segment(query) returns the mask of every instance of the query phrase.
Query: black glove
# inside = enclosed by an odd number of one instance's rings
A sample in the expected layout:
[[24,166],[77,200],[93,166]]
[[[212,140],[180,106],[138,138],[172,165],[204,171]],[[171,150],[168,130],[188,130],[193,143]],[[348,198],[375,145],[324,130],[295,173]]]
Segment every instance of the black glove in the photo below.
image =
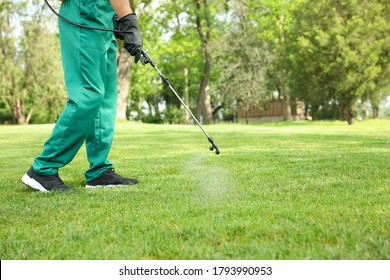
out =
[[124,17],[123,17],[116,22],[116,29],[124,32],[117,34],[113,34],[118,38],[124,38],[124,48],[133,56],[135,56],[135,62],[137,63],[141,57],[142,45],[142,36],[139,30],[138,23],[135,15],[136,14],[132,13]]
[[[123,41],[124,40],[123,33],[119,32],[114,32],[114,34],[115,38],[116,38]],[[114,30],[118,30],[118,20],[116,16],[113,16],[113,18]]]

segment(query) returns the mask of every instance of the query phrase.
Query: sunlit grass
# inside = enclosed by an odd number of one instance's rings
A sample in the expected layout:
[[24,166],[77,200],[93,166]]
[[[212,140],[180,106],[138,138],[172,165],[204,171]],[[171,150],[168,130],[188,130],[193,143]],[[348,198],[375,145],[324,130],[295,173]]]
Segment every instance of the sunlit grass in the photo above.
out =
[[66,183],[75,187],[75,191],[68,193],[41,193],[29,191],[20,181],[22,175],[29,167],[34,157],[40,152],[53,126],[0,126],[0,161],[1,259],[390,259],[390,221],[389,217],[390,169],[390,121],[363,121],[351,127],[341,122],[309,122],[244,125],[220,124],[205,127],[222,151],[219,157],[208,150],[209,143],[197,126],[148,125],[133,123],[118,123],[113,147],[110,156],[118,173],[139,179],[141,183],[137,186],[112,189],[86,190],[83,173],[88,165],[83,147],[72,163],[61,170],[60,175]]

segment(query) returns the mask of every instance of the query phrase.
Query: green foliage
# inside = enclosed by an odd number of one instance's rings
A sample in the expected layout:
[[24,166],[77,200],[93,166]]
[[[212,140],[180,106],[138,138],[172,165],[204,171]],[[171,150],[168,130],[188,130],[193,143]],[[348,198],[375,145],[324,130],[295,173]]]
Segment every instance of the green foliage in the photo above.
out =
[[[184,88],[188,86],[189,94],[188,106],[194,110],[196,105],[202,62],[199,51],[199,42],[196,38],[196,31],[190,23],[188,10],[191,6],[185,1],[163,1],[156,7],[149,5],[139,22],[144,39],[144,47],[147,51],[163,74],[167,76],[178,93],[184,98]],[[158,101],[164,100],[167,105],[178,106],[179,102],[169,88],[162,84],[157,72],[148,65],[144,68],[139,65],[133,65],[132,72],[132,84],[131,91],[132,105],[132,110],[140,112],[142,102],[146,101],[150,104],[157,100]],[[188,71],[188,82],[185,81],[184,72],[185,67]],[[158,106],[153,106],[154,111],[158,111]]]
[[[262,106],[268,101],[273,92],[278,91],[279,97],[288,100],[295,97],[305,102],[306,111],[316,119],[348,119],[360,110],[356,104],[364,103],[371,108],[373,117],[379,116],[379,104],[390,92],[390,24],[390,2],[386,0],[307,1],[276,0],[210,1],[196,9],[196,1],[175,0],[153,1],[130,1],[139,16],[139,23],[144,39],[144,47],[192,111],[197,110],[202,80],[207,81],[206,91],[213,110],[222,106],[221,112],[234,110],[237,102]],[[0,98],[8,109],[2,108],[2,118],[7,119],[10,112],[14,123],[35,122],[54,122],[61,111],[66,95],[63,83],[61,62],[56,29],[56,21],[41,1],[2,1],[0,5],[1,42],[0,63]],[[141,116],[146,101],[152,113],[162,120],[164,112],[160,112],[159,102],[178,109],[181,104],[167,86],[163,85],[156,71],[150,67],[132,63],[131,84],[127,112]],[[196,15],[200,15],[199,22],[205,32],[210,31],[210,42],[206,49],[211,50],[210,71],[206,76],[205,42],[200,39]]]
[[[306,102],[306,110],[315,118],[345,119],[351,117],[356,110],[355,105],[358,100],[371,103],[374,117],[378,115],[380,101],[388,94],[390,71],[389,60],[390,46],[389,41],[390,31],[387,22],[390,10],[388,1],[305,1],[247,0],[243,1],[214,1],[208,5],[208,9],[202,6],[203,12],[200,20],[201,26],[208,19],[212,18],[211,31],[212,67],[208,87],[214,109],[221,105],[227,110],[232,110],[236,101],[261,106],[268,100],[271,92],[279,91],[279,97],[287,99],[297,97]],[[189,106],[192,110],[196,109],[201,81],[205,64],[201,45],[195,24],[197,12],[193,1],[162,1],[148,12],[141,23],[145,28],[145,41],[163,73],[167,75],[181,96],[188,87],[189,94]],[[164,100],[167,104],[178,105],[178,101],[165,86],[156,87],[154,73],[145,80],[143,74],[138,74],[138,69],[134,69],[133,82],[144,81],[134,87],[137,97],[150,103],[151,98]],[[188,68],[188,79],[183,75]]]
[[163,123],[163,121],[160,115],[144,114],[143,114],[140,119],[143,123],[159,124]]
[[31,161],[41,150],[43,142],[51,132],[51,126],[35,125],[27,127],[0,127],[0,168],[7,171],[0,174],[0,245],[0,259],[101,259],[105,260],[172,259],[261,259],[323,259],[386,260],[390,259],[389,226],[388,222],[390,151],[389,144],[390,120],[360,122],[351,127],[341,122],[291,122],[256,125],[219,124],[209,127],[211,134],[221,150],[219,157],[208,150],[208,142],[196,126],[168,125],[149,125],[134,123],[118,123],[110,158],[114,163],[117,172],[123,175],[136,177],[141,181],[138,186],[91,190],[85,188],[84,170],[88,167],[85,149],[81,149],[71,164],[60,170],[60,175],[66,183],[75,187],[75,191],[68,193],[39,193],[28,190],[20,181],[22,174],[29,168]]
[[185,116],[184,111],[186,109],[182,108],[179,108],[175,106],[171,105],[168,105],[164,114],[164,120],[166,123],[173,124],[184,124],[184,120]]
[[7,124],[12,123],[12,114],[8,106],[0,99],[0,124]]
[[[45,19],[49,19],[42,11],[42,5],[35,1],[33,7],[29,6],[26,1],[6,2],[0,6],[0,20],[2,28],[1,36],[0,73],[0,97],[12,113],[13,123],[46,122],[54,122],[60,114],[65,95],[62,74],[61,61],[59,51],[59,40],[58,35],[52,32],[50,26]],[[21,31],[19,35],[15,35],[17,30]]]
[[337,114],[340,119],[354,112],[354,106],[357,100],[370,98],[374,102],[378,103],[376,96],[380,94],[383,88],[390,84],[389,65],[389,29],[385,13],[388,13],[389,3],[365,0],[366,1],[306,1],[297,7],[295,14],[297,20],[293,30],[289,33],[292,43],[288,53],[292,64],[289,69],[291,74],[290,84],[294,95],[304,100],[313,110],[312,114],[316,114],[319,109],[328,107],[337,104],[338,110]]
[[250,105],[250,104],[262,107],[269,97],[267,72],[275,61],[270,49],[267,41],[258,37],[258,25],[253,20],[253,3],[242,3],[238,1],[230,4],[228,12],[232,19],[226,22],[225,28],[230,29],[229,33],[222,35],[219,39],[219,45],[216,47],[218,63],[221,71],[219,84],[217,89],[225,106],[224,110],[229,111],[233,110],[237,100],[242,107]]

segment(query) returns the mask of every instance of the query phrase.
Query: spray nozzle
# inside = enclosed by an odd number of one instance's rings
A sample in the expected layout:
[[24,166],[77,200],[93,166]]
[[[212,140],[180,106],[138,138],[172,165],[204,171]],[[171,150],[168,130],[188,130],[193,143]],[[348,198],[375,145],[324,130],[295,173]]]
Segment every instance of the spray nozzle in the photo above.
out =
[[210,137],[208,137],[208,141],[210,142],[212,146],[209,147],[210,151],[213,151],[215,148],[215,152],[218,156],[220,153],[220,152],[217,146],[214,142],[212,138]]

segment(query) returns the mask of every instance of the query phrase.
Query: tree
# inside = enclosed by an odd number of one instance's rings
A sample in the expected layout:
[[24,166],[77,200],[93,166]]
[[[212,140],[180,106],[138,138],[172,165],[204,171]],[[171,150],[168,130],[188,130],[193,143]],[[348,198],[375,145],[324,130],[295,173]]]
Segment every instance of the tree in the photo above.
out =
[[[205,123],[209,123],[213,122],[213,117],[211,105],[211,94],[208,92],[210,80],[213,74],[212,65],[212,44],[213,38],[212,33],[217,21],[215,16],[221,1],[214,1],[211,5],[207,0],[190,2],[181,0],[175,1],[166,1],[162,2],[160,17],[156,16],[158,20],[158,26],[163,26],[163,37],[167,37],[161,43],[160,47],[165,48],[161,55],[161,59],[163,71],[170,77],[174,76],[175,86],[179,89],[176,91],[185,93],[184,100],[190,105],[192,96],[196,89],[195,98],[197,100],[195,116]],[[162,90],[166,93],[163,95],[168,104],[175,104],[180,107],[180,102],[165,89]]]
[[201,118],[202,121],[207,124],[213,122],[213,117],[211,108],[210,97],[209,93],[207,91],[207,87],[209,80],[212,62],[211,49],[211,11],[207,0],[194,0],[196,7],[196,27],[201,41],[204,54],[204,68],[200,86],[196,116],[199,120]]
[[267,88],[268,81],[267,76],[267,71],[273,62],[272,56],[270,53],[267,42],[258,36],[258,29],[252,18],[253,11],[247,2],[235,1],[231,1],[228,8],[229,19],[225,25],[228,29],[224,36],[220,37],[218,47],[216,47],[218,62],[222,67],[221,81],[219,91],[223,97],[223,102],[232,106],[238,101],[240,107],[244,112],[248,112],[251,105],[255,105],[261,108],[265,108],[269,96]]
[[[191,110],[196,111],[201,82],[203,77],[204,62],[203,55],[202,43],[196,28],[196,15],[194,2],[179,0],[173,1],[161,1],[159,6],[151,8],[145,15],[145,21],[149,28],[146,29],[146,35],[143,30],[145,47],[158,66],[159,69],[171,80],[174,87]],[[131,93],[137,104],[146,101],[153,114],[157,114],[161,117],[161,121],[167,121],[174,112],[176,116],[174,121],[178,121],[179,108],[185,113],[180,114],[183,118],[180,122],[189,122],[190,118],[178,100],[168,87],[162,85],[160,79],[155,71],[150,70],[149,65],[144,71],[144,67],[133,67],[134,75],[133,84],[131,88]],[[165,103],[165,111],[159,112],[160,108],[157,103]],[[140,107],[134,103],[132,107]],[[154,121],[158,121],[156,119],[148,118]]]
[[334,0],[328,1],[323,0],[319,1],[306,1],[299,5],[295,11],[296,23],[290,34],[291,38],[290,59],[291,65],[290,69],[291,79],[294,95],[302,98],[311,109],[311,113],[316,116],[320,110],[332,107],[340,119],[346,119],[349,124],[353,124],[356,114],[354,106],[364,95],[373,96],[377,95],[385,85],[389,83],[388,67],[389,63],[388,45],[389,30],[385,13],[388,13],[389,6],[388,1],[371,1],[367,0],[357,1],[351,0],[342,2]]
[[[12,113],[13,123],[18,124],[25,124],[31,121],[40,122],[51,122],[56,120],[61,110],[61,104],[65,94],[63,83],[61,63],[59,52],[59,37],[51,31],[49,26],[44,19],[46,16],[42,11],[42,6],[35,0],[33,3],[36,11],[32,13],[27,12],[31,7],[27,8],[27,2],[14,3],[12,2],[3,2],[0,7],[0,19],[2,30],[0,38],[1,46],[0,65],[1,81],[0,88],[1,98],[8,106]],[[20,37],[16,38],[11,21],[12,17],[16,18],[22,29]]]
[[[198,95],[200,66],[202,62],[199,50],[200,48],[200,43],[196,36],[196,32],[192,27],[191,18],[189,12],[193,4],[188,1],[175,0],[173,1],[166,1],[160,6],[159,13],[161,17],[158,22],[161,27],[161,34],[164,39],[160,41],[160,64],[163,70],[172,82],[176,90],[184,102],[189,107],[196,107],[195,101]],[[175,122],[182,123],[190,123],[191,119],[189,114],[169,88],[161,87],[161,97],[166,103],[166,109],[164,115],[166,121],[171,123]]]
[[294,18],[292,12],[296,6],[302,1],[300,0],[281,0],[277,1],[273,0],[265,0],[261,1],[251,0],[246,0],[245,2],[250,12],[248,17],[250,21],[256,23],[257,37],[266,43],[269,51],[273,57],[272,64],[268,65],[267,69],[268,83],[268,90],[273,92],[278,91],[278,98],[283,101],[283,114],[284,120],[291,120],[291,109],[289,81],[289,74],[287,70],[288,54],[287,48],[290,43],[289,38],[286,34],[288,34],[294,25]]
[[[127,51],[123,47],[123,42],[117,39],[117,46],[118,44],[117,53],[117,69],[118,91],[117,107],[116,116],[117,120],[127,120],[127,113],[129,97],[129,91],[131,84],[131,71],[133,63],[133,59]],[[142,7],[137,9],[137,18],[140,22],[142,17],[145,14],[147,6],[153,1],[149,0],[144,1],[140,1],[139,3],[133,3],[136,1],[129,1],[133,11],[136,11],[136,7]],[[141,32],[143,31],[142,28],[142,24],[140,24]]]

